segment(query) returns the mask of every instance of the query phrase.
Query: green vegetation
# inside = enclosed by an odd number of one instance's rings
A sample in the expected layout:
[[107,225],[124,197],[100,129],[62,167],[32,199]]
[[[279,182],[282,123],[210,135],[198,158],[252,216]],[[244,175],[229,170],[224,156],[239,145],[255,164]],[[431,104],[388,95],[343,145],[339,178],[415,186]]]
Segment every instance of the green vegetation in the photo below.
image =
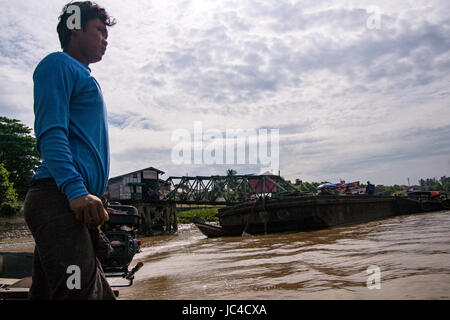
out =
[[13,187],[13,183],[9,181],[9,173],[2,163],[0,163],[0,216],[10,217],[14,215],[21,210],[21,206],[17,202],[17,193]]
[[[376,185],[375,190],[375,194],[383,195],[388,196],[394,195],[401,196],[405,196],[407,195],[407,191],[400,186],[399,185],[389,186],[380,185]],[[365,188],[367,186],[365,185],[361,186]]]
[[9,173],[9,181],[14,184],[14,188],[17,190],[18,199],[23,200],[25,197],[27,190],[27,185],[31,179],[40,162],[40,157],[35,147],[36,143],[36,139],[31,135],[32,129],[20,123],[20,120],[6,118],[1,116],[0,119],[0,161]]
[[188,210],[180,211],[177,213],[177,217],[178,223],[184,224],[185,223],[191,223],[196,219],[202,221],[207,221],[209,222],[214,221],[218,221],[217,212],[218,212],[218,208],[205,208],[203,209],[192,209]]
[[31,179],[40,162],[40,158],[35,148],[36,139],[30,135],[32,129],[25,126],[15,119],[11,119],[1,116],[0,119],[0,215],[6,217],[11,217],[17,214],[21,209],[20,201],[24,200],[27,190],[27,185]]
[[433,190],[442,190],[448,192],[450,192],[450,177],[443,176],[438,180],[435,178],[420,179],[419,181],[419,185],[423,187],[427,187]]
[[317,191],[317,187],[322,184],[326,183],[330,183],[328,181],[322,182],[303,182],[302,180],[298,179],[297,178],[295,184],[290,183],[299,191],[304,192],[309,192],[314,193]]

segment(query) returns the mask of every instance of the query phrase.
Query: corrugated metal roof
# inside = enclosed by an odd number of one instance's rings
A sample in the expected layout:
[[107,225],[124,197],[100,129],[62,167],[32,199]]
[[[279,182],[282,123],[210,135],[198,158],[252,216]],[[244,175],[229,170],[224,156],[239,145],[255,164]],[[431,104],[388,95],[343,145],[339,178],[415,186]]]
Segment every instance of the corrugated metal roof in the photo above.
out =
[[108,180],[115,179],[132,174],[133,174],[144,171],[151,170],[149,171],[154,171],[160,174],[164,174],[165,172],[160,170],[153,167],[150,167],[146,168],[139,170],[124,174],[114,177],[113,177]]

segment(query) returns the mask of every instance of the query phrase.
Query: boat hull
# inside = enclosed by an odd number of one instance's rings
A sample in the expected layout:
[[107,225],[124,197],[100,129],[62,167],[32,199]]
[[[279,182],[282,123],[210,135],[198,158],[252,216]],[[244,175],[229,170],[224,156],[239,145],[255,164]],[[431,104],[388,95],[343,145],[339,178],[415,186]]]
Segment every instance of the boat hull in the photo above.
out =
[[211,238],[218,237],[220,237],[226,235],[223,229],[224,228],[219,227],[209,224],[199,221],[194,221],[194,225],[196,225],[199,230],[205,235]]
[[0,278],[10,278],[19,279],[32,276],[33,258],[34,254],[30,252],[0,252]]
[[260,234],[291,231],[305,231],[321,229],[338,226],[361,223],[382,219],[397,215],[421,212],[419,202],[404,198],[358,195],[356,196],[306,196],[273,199],[247,203],[224,209],[219,211],[219,220],[221,226],[227,234],[240,235],[244,233],[255,234]]

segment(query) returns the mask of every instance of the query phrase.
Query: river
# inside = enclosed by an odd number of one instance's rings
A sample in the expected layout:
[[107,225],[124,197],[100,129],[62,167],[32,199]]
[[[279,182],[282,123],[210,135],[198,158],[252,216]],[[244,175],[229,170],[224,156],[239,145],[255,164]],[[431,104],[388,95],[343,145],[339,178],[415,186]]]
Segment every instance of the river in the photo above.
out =
[[208,238],[199,232],[194,225],[181,225],[176,235],[142,238],[142,251],[136,255],[132,265],[139,261],[144,262],[144,267],[138,272],[133,287],[120,289],[120,299],[129,300],[149,299],[153,300],[192,299],[196,300],[233,299],[278,299],[282,300],[315,299],[450,299],[450,211],[407,215],[361,224],[316,231],[239,237]]
[[[145,265],[137,275],[134,287],[121,290],[121,299],[335,299],[450,299],[450,213],[444,212],[400,216],[374,222],[319,231],[208,239],[192,225],[183,225],[177,235],[143,239],[143,251],[136,256],[136,261],[142,261]],[[379,288],[368,289],[368,280],[374,273],[368,274],[368,267],[379,267]],[[374,287],[378,282],[370,278],[369,287]]]

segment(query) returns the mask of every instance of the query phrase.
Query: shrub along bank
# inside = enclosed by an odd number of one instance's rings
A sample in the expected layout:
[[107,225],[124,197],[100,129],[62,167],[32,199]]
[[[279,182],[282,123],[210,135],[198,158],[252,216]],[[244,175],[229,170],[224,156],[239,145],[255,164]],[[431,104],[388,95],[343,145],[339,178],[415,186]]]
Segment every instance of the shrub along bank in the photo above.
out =
[[187,223],[191,223],[196,219],[198,220],[211,222],[214,221],[218,221],[217,212],[218,212],[218,208],[205,208],[201,209],[194,209],[179,211],[177,214],[178,223],[182,224]]

